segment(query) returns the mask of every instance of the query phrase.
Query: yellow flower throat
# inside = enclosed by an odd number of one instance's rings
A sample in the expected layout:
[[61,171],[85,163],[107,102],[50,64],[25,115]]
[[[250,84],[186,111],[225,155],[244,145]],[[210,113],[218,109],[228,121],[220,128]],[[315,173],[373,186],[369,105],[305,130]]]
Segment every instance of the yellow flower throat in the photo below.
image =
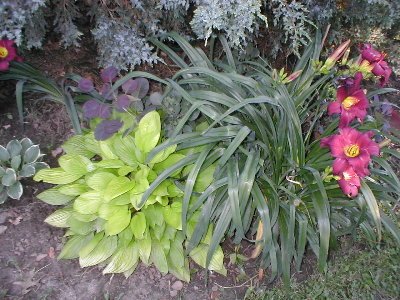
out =
[[352,106],[356,105],[359,101],[360,100],[354,97],[350,96],[348,97],[347,97],[343,100],[342,105],[342,106],[345,110],[349,110]]
[[6,58],[8,56],[8,52],[7,48],[3,47],[0,47],[0,58]]
[[347,157],[351,157],[352,158],[358,156],[360,153],[360,149],[358,145],[357,144],[354,144],[347,146],[344,148],[344,152]]

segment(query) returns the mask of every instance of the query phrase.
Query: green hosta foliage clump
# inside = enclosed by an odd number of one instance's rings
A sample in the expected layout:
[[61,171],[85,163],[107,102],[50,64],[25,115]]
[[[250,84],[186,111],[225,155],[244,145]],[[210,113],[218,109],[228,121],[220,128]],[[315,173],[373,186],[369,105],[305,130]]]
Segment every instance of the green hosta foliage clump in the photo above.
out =
[[22,140],[12,140],[4,147],[0,145],[0,204],[4,203],[8,197],[19,200],[23,193],[23,187],[20,181],[22,178],[32,177],[38,170],[49,167],[46,163],[37,161],[43,156],[41,153],[38,145],[34,145],[31,140],[27,138],[23,138]]
[[[149,160],[148,153],[159,144],[161,132],[160,116],[155,110],[143,117],[134,131],[124,137],[120,132],[105,141],[96,141],[93,132],[73,137],[62,146],[67,153],[58,159],[60,167],[40,171],[33,179],[57,185],[39,194],[37,197],[48,204],[63,206],[44,220],[49,224],[57,227],[68,228],[66,233],[67,241],[58,258],[65,259],[79,258],[80,266],[85,267],[100,264],[107,265],[102,273],[124,273],[127,277],[133,272],[140,261],[147,265],[153,264],[163,273],[170,272],[182,280],[189,281],[190,277],[188,259],[184,250],[185,241],[192,233],[200,213],[195,213],[189,221],[186,233],[182,232],[182,201],[183,193],[178,187],[185,165],[189,165],[190,154],[176,151],[176,145],[172,145]],[[208,235],[188,254],[197,263],[205,267],[207,253],[213,226],[208,226]],[[209,268],[221,273],[225,273],[222,249],[218,247]],[[210,184],[206,172],[202,183],[197,186],[199,192]],[[169,166],[181,163],[178,168],[172,170]],[[148,197],[146,203],[141,200],[146,192]]]

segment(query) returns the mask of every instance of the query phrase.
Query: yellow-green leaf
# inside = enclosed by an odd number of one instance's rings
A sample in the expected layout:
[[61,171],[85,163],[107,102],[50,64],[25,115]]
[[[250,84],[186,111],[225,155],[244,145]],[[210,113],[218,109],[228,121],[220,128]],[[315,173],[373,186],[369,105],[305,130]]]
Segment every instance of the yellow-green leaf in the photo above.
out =
[[119,206],[120,210],[118,211],[109,218],[104,227],[104,228],[106,235],[111,235],[109,236],[115,235],[119,233],[124,230],[127,226],[129,226],[131,219],[131,213],[129,209],[127,209],[123,206]]
[[72,208],[65,208],[57,210],[56,211],[47,217],[44,221],[44,222],[55,227],[67,228],[69,226],[67,222],[68,220],[71,216],[73,211]]
[[81,177],[81,175],[67,173],[61,168],[52,168],[50,169],[42,169],[35,175],[33,179],[36,181],[42,181],[53,184],[68,184],[73,182]]
[[63,194],[56,188],[51,188],[37,195],[37,198],[45,202],[46,203],[53,205],[64,205],[70,202],[71,200],[75,198],[75,196],[71,196]]
[[110,262],[103,271],[103,274],[114,273],[122,273],[127,271],[137,264],[139,256],[138,246],[135,242],[131,242],[128,246],[118,250],[111,258]]
[[105,201],[109,201],[129,191],[135,186],[135,182],[130,180],[126,177],[122,176],[115,178],[109,182],[105,191],[104,196]]
[[86,179],[87,185],[91,188],[97,191],[101,191],[105,190],[108,185],[112,180],[116,178],[117,177],[113,174],[109,172],[99,172],[101,171],[90,174],[86,177]]
[[117,237],[115,236],[110,236],[108,237],[104,237],[94,248],[88,255],[84,256],[80,256],[79,261],[81,267],[84,267],[93,266],[102,262],[109,258],[114,252],[116,250],[117,246]]
[[90,191],[81,195],[74,201],[73,208],[78,212],[82,214],[92,214],[97,213],[99,207],[102,203],[103,201],[101,197],[99,192],[95,191]]
[[151,111],[144,116],[139,122],[137,131],[135,133],[135,143],[138,148],[145,153],[150,152],[158,143],[159,137],[160,139],[161,125],[160,118],[159,114],[155,111]]
[[130,224],[131,229],[136,239],[142,239],[143,237],[147,227],[146,220],[145,216],[143,212],[137,212],[133,217]]

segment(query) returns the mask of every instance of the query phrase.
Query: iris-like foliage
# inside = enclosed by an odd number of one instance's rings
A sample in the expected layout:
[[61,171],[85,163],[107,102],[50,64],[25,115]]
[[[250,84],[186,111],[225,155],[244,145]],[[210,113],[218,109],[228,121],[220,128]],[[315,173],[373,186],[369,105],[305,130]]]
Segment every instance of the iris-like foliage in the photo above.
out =
[[[332,158],[326,149],[320,147],[320,139],[333,133],[338,125],[337,120],[327,125],[322,135],[314,133],[327,107],[321,99],[328,98],[333,70],[321,72],[315,67],[321,51],[321,36],[318,32],[314,42],[306,48],[295,66],[294,73],[298,77],[288,83],[277,78],[277,72],[271,69],[266,62],[237,62],[227,46],[226,39],[220,38],[227,56],[221,61],[213,62],[199,49],[192,47],[175,33],[168,36],[176,41],[188,57],[188,61],[182,60],[166,45],[154,40],[154,44],[168,54],[181,69],[169,80],[170,90],[181,95],[191,106],[169,139],[150,152],[148,161],[175,143],[180,150],[198,146],[199,155],[192,169],[186,175],[182,205],[182,231],[188,232],[187,222],[196,211],[201,210],[201,215],[188,243],[188,253],[206,236],[209,224],[215,224],[206,263],[211,262],[214,251],[225,237],[230,237],[237,243],[244,239],[251,239],[252,228],[257,227],[257,242],[253,257],[261,256],[261,267],[270,267],[271,280],[281,275],[288,284],[292,267],[300,269],[305,249],[309,246],[317,257],[320,270],[325,270],[330,247],[340,235],[355,233],[359,227],[372,240],[379,242],[383,228],[390,231],[400,243],[400,233],[398,227],[385,212],[394,205],[400,195],[399,180],[389,165],[381,158],[376,157],[371,172],[361,183],[361,192],[355,200],[350,200],[342,191],[331,173]],[[215,166],[212,184],[199,195],[193,192],[199,173],[211,165]],[[205,123],[200,132],[182,133],[182,129],[193,113],[198,111],[203,115]],[[143,195],[141,204],[145,203],[157,186],[157,179]],[[398,153],[386,148],[381,148],[382,155],[399,157]]]

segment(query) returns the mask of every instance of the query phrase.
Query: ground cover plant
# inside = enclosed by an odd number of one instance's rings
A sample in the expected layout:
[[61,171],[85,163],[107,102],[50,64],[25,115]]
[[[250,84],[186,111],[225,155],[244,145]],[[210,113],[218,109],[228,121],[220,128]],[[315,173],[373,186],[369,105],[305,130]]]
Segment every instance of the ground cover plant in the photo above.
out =
[[[273,69],[264,61],[237,61],[223,36],[220,41],[225,53],[222,59],[210,60],[201,49],[193,47],[176,33],[168,35],[183,49],[187,59],[183,59],[166,45],[154,39],[153,43],[168,55],[181,69],[170,79],[164,80],[139,72],[132,72],[116,81],[100,98],[112,102],[115,108],[123,101],[117,91],[121,87],[126,96],[130,94],[130,86],[140,86],[134,77],[147,77],[166,84],[164,99],[175,98],[191,104],[170,136],[162,136],[159,115],[154,111],[146,114],[138,124],[130,122],[128,129],[108,118],[128,118],[131,102],[121,108],[121,115],[112,115],[106,103],[92,100],[84,108],[84,114],[91,119],[92,132],[73,138],[64,145],[67,154],[59,159],[60,168],[39,171],[35,179],[59,185],[38,195],[43,201],[57,205],[67,205],[46,219],[49,224],[68,228],[69,239],[59,258],[79,258],[82,266],[107,263],[104,273],[123,272],[130,275],[139,259],[146,263],[152,263],[162,272],[170,272],[185,280],[189,279],[188,263],[184,252],[203,267],[225,273],[220,242],[229,237],[234,244],[245,239],[257,243],[251,257],[259,257],[261,267],[270,269],[270,281],[281,276],[288,285],[292,269],[300,270],[305,251],[309,247],[317,257],[320,271],[326,270],[329,250],[341,235],[355,234],[359,229],[374,243],[380,242],[383,231],[388,231],[398,243],[400,235],[392,210],[399,198],[399,179],[384,158],[399,158],[398,152],[390,147],[391,141],[399,143],[398,129],[382,130],[382,123],[371,115],[370,104],[372,97],[395,90],[375,87],[368,92],[361,86],[368,81],[384,86],[392,73],[383,55],[369,44],[363,47],[359,58],[349,59],[348,49],[349,41],[339,46],[326,61],[319,61],[323,43],[322,35],[318,32],[313,43],[306,48],[291,74]],[[81,92],[96,93],[90,81],[76,77]],[[116,80],[116,70],[106,69],[102,76],[103,82]],[[182,131],[194,114],[198,124],[189,131]],[[337,113],[340,118],[326,119]]]

